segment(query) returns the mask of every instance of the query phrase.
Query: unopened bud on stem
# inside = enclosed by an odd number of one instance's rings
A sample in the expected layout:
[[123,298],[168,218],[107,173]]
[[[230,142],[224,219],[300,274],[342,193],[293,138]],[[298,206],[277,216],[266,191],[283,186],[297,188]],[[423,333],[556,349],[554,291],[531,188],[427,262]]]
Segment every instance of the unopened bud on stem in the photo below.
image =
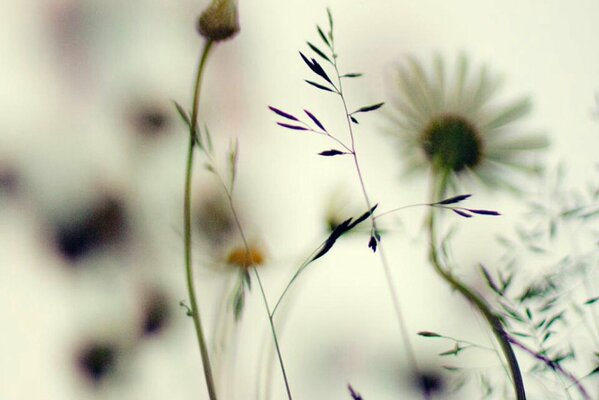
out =
[[240,29],[238,18],[237,0],[213,0],[210,6],[202,12],[199,18],[197,26],[198,32],[204,37],[209,40],[216,41],[220,41],[229,39],[236,35]]

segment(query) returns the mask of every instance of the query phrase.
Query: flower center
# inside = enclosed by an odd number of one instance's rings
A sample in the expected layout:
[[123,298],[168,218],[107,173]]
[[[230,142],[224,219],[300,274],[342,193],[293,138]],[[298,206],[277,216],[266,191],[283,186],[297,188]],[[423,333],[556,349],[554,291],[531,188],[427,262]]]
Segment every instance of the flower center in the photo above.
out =
[[461,116],[448,114],[438,116],[432,119],[421,134],[421,145],[428,159],[433,163],[433,167],[439,170],[448,171],[459,172],[468,167],[474,167],[479,163],[482,155],[482,144],[480,136],[475,127],[468,120]]
[[259,248],[250,246],[248,250],[243,247],[239,247],[232,250],[229,254],[227,258],[227,262],[231,265],[241,268],[245,269],[258,266],[264,263],[265,259],[264,255]]

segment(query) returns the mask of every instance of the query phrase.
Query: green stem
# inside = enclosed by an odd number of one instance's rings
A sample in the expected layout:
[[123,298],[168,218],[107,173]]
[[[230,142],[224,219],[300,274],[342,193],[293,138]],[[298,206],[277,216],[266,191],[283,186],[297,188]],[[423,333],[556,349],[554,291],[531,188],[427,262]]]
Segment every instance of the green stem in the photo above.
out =
[[[277,334],[273,319],[273,314],[270,309],[270,308],[259,272],[255,267],[251,267],[254,273],[258,282],[261,296],[266,311],[268,316],[271,331],[279,363],[283,378],[288,399],[292,400],[292,396],[290,387]],[[243,242],[246,257],[244,257],[246,262],[250,252],[250,247],[242,226],[234,204],[231,192],[227,187],[221,177],[217,174],[227,197],[230,209],[232,213],[239,233]],[[244,268],[250,268],[252,265],[244,265]]]
[[216,390],[209,355],[201,321],[199,308],[194,287],[194,281],[192,264],[191,237],[191,184],[195,138],[197,131],[197,122],[201,84],[204,69],[208,55],[213,43],[212,41],[207,41],[203,49],[198,67],[194,89],[193,104],[189,136],[189,141],[186,166],[184,201],[184,237],[185,257],[186,279],[187,287],[191,305],[191,311],[201,355],[205,379],[210,400],[217,400]]
[[[489,325],[499,343],[509,367],[517,400],[525,400],[526,396],[525,389],[520,367],[511,344],[509,335],[506,331],[500,318],[493,312],[491,307],[484,299],[484,298],[472,290],[457,278],[448,270],[442,266],[438,254],[436,244],[437,240],[436,236],[435,221],[435,209],[431,208],[429,212],[428,221],[428,226],[430,242],[430,250],[429,254],[432,265],[436,272],[455,290],[456,290],[481,313]],[[442,180],[438,188],[436,184],[436,179],[433,179],[433,192],[438,189],[438,195],[442,196],[444,191],[446,179]],[[435,201],[437,193],[433,193],[431,202]]]
[[[408,360],[416,374],[420,375],[420,370],[414,348],[411,342],[408,328],[400,303],[399,296],[393,282],[393,278],[390,265],[386,254],[384,244],[377,239],[378,243],[378,252],[388,288],[405,348]],[[350,147],[355,169],[359,182],[364,200],[368,210],[372,209],[372,203],[368,194],[358,158],[352,124],[351,117],[343,91],[342,81],[337,63],[337,59],[334,47],[334,41],[331,37],[332,62],[338,82],[338,86],[333,85],[340,97],[344,110],[347,127],[349,134],[351,143]],[[376,219],[373,215],[370,215],[371,227],[371,235],[375,235],[378,231]],[[428,396],[424,394],[426,400]]]

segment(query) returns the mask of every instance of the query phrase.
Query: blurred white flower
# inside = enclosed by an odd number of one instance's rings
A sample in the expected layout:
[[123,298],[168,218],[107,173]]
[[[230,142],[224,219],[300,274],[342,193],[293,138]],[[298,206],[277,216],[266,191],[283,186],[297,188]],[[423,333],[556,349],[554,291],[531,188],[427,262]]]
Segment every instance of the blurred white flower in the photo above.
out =
[[529,113],[532,105],[527,97],[500,107],[491,107],[490,102],[500,85],[500,79],[490,75],[486,67],[475,70],[473,79],[469,79],[469,61],[463,54],[457,61],[455,76],[448,78],[443,60],[438,55],[434,60],[432,74],[428,74],[420,62],[412,58],[397,70],[397,79],[392,102],[394,110],[388,113],[393,122],[391,134],[400,138],[402,157],[406,164],[407,173],[431,169],[436,178],[440,180],[443,190],[447,187],[457,188],[458,179],[466,175],[491,187],[500,186],[515,188],[513,172],[518,171],[533,173],[539,171],[539,166],[532,163],[529,157],[533,151],[545,148],[548,144],[544,135],[519,135],[513,128],[513,123]]

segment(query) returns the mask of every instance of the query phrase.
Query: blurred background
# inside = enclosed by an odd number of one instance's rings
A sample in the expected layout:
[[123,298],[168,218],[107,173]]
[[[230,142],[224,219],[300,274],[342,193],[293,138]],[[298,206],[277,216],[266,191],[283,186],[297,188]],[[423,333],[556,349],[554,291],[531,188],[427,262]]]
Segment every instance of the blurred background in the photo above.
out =
[[[196,19],[208,1],[23,0],[6,2],[0,7],[0,227],[0,399],[207,399],[193,326],[179,302],[186,301],[182,231],[182,202],[187,133],[171,101],[190,107],[193,78],[202,42],[195,30]],[[352,164],[315,155],[331,146],[323,138],[282,130],[267,105],[298,113],[304,108],[317,112],[327,126],[341,127],[339,104],[303,82],[309,72],[297,54],[308,51],[305,40],[318,41],[315,25],[327,26],[326,6],[333,10],[338,58],[344,70],[366,74],[345,88],[354,107],[385,101],[393,95],[393,72],[410,54],[427,63],[439,52],[451,66],[461,51],[476,65],[485,64],[505,79],[501,100],[530,94],[535,109],[524,125],[549,136],[548,169],[563,163],[569,188],[595,179],[599,128],[597,123],[599,3],[595,1],[386,1],[239,1],[241,33],[234,40],[217,45],[208,61],[199,124],[211,127],[217,163],[226,171],[225,155],[232,137],[240,140],[236,200],[247,235],[264,251],[266,261],[260,268],[270,302],[274,302],[299,264],[327,235],[327,222],[361,214],[365,208]],[[427,263],[422,209],[414,208],[389,218],[389,258],[413,343],[427,377],[412,378],[378,258],[367,247],[368,233],[352,233],[304,273],[293,290],[280,318],[282,348],[295,399],[349,399],[348,382],[367,399],[419,398],[418,382],[441,388],[439,398],[466,398],[447,392],[451,382],[438,355],[452,343],[422,339],[416,332],[428,330],[488,344],[492,342],[481,319],[439,280]],[[204,169],[199,155],[194,178],[194,256],[200,302],[225,399],[285,399],[278,366],[266,367],[273,351],[265,313],[257,291],[250,292],[241,322],[231,322],[228,291],[238,274],[226,261],[236,239],[218,182]],[[357,143],[370,196],[385,209],[427,201],[426,177],[404,181],[396,143],[380,133],[390,126],[382,114],[373,113],[360,119]],[[493,263],[503,255],[494,239],[499,232],[508,233],[522,219],[526,198],[543,195],[543,180],[529,184],[523,196],[515,197],[470,186],[475,196],[469,204],[502,211],[502,219],[484,218],[453,222],[458,230],[454,251],[466,278],[479,285],[477,262]],[[474,369],[496,371],[499,383],[506,379],[495,355],[472,353],[459,360]],[[476,387],[469,398],[481,398]]]

